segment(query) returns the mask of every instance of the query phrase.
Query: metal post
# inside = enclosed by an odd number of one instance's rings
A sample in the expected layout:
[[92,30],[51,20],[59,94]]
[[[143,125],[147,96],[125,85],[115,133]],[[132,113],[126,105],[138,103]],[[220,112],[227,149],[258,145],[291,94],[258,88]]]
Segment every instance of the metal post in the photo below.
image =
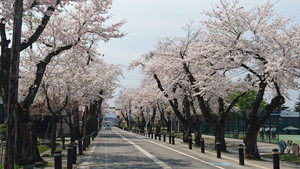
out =
[[172,139],[172,143],[174,146],[175,142],[175,136],[173,134]]
[[82,144],[82,140],[78,140],[78,143],[79,155],[83,155],[83,149]]
[[155,141],[157,138],[157,134],[155,132]]
[[205,153],[205,147],[204,142],[204,138],[201,138],[200,143],[201,149],[201,153]]
[[243,144],[239,144],[238,146],[239,156],[239,163],[240,165],[244,165],[244,148]]
[[73,153],[74,147],[72,146],[68,146],[67,149],[68,149],[67,158],[67,169],[72,169],[73,161],[74,161],[73,157]]
[[166,134],[164,134],[163,137],[163,141],[166,142]]
[[217,156],[217,158],[221,158],[221,143],[220,142],[216,142]]
[[73,164],[76,164],[77,162],[77,147],[76,143],[72,145],[74,149],[73,150]]
[[159,140],[160,142],[161,140],[161,134],[158,134]]
[[56,151],[54,154],[54,161],[55,169],[62,169],[62,158],[61,151]]
[[86,141],[86,137],[83,137],[83,151],[86,151],[87,144]]
[[151,131],[151,139],[153,139],[153,133]]
[[273,169],[280,169],[279,158],[279,150],[276,148],[272,150],[273,162]]
[[169,144],[171,144],[172,143],[171,138],[171,134],[169,134]]
[[192,149],[192,137],[190,136],[188,137],[189,145],[189,149]]
[[91,143],[91,139],[90,135],[87,136],[88,140],[88,145],[92,144]]

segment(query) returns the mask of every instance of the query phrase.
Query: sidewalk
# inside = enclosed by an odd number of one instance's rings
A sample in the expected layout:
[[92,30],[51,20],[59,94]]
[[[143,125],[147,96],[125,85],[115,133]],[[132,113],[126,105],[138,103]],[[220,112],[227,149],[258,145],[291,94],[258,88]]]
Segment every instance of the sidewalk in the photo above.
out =
[[[51,156],[51,150],[49,150],[41,154],[41,156],[44,160],[44,161],[48,162],[48,165],[50,166],[35,168],[33,169],[54,169],[54,156]],[[81,159],[85,157],[85,156],[90,150],[93,144],[92,137],[91,140],[90,144],[91,143],[87,148],[86,146],[86,151],[83,151],[83,155],[78,155],[78,146],[77,149],[77,157],[76,164],[73,164],[73,168],[77,168],[75,167],[80,163]],[[63,169],[67,169],[67,156],[68,152],[67,147],[66,145],[66,149],[61,149],[62,159],[62,167]],[[100,135],[98,135],[95,139],[99,139],[100,138],[96,138]],[[66,142],[67,145],[70,142]],[[76,143],[78,143],[77,140]]]

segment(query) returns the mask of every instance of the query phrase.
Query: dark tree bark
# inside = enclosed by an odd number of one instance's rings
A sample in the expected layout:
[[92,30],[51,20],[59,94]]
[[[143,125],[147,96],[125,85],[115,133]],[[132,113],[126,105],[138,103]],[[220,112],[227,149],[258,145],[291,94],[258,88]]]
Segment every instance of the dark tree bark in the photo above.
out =
[[284,104],[285,100],[283,96],[279,95],[273,98],[269,104],[264,108],[260,114],[258,114],[258,109],[260,104],[263,99],[264,88],[265,86],[266,85],[262,84],[260,90],[262,91],[259,91],[256,98],[253,103],[253,107],[252,110],[249,115],[247,121],[246,135],[244,139],[245,148],[245,152],[246,158],[253,159],[261,159],[258,149],[257,144],[257,136],[259,129],[275,108],[279,106]]
[[225,143],[225,138],[224,134],[225,134],[224,130],[225,126],[225,123],[221,122],[220,122],[216,124],[215,133],[215,143],[219,142],[221,147],[222,152],[223,151],[226,151],[227,150],[226,141]]
[[192,131],[192,127],[191,110],[191,105],[187,95],[185,95],[183,101],[183,111],[185,115],[185,120],[186,118],[185,122],[180,123],[183,125],[183,142],[188,142],[190,137],[192,136],[191,133],[192,133],[191,129]]
[[23,4],[23,0],[15,0],[14,7],[14,13],[13,36],[10,62],[8,90],[9,91],[8,96],[8,104],[5,106],[8,106],[7,110],[7,125],[6,140],[5,163],[5,168],[9,169],[13,169],[15,163],[18,164],[19,160],[18,161],[20,155],[17,154],[19,142],[18,137],[17,137],[19,133],[18,128],[18,122],[19,124],[18,115],[18,87],[19,69],[21,41],[22,20]]
[[145,133],[146,120],[145,119],[144,113],[142,110],[141,115],[141,124],[140,129],[142,133]]
[[157,108],[156,107],[152,107],[152,113],[153,111],[151,118],[149,122],[148,129],[147,128],[148,131],[146,132],[151,133],[153,133],[153,129],[156,115]]
[[62,147],[62,149],[65,149],[65,136],[63,126],[63,118],[61,112],[59,115],[59,135],[61,139]]
[[98,99],[100,100],[94,101],[94,102],[90,104],[90,107],[87,112],[85,116],[86,120],[85,124],[84,125],[86,126],[86,130],[85,135],[90,135],[97,132],[98,122],[98,118],[100,114],[101,105],[102,103],[102,99]]
[[54,152],[56,151],[56,134],[57,128],[58,116],[56,114],[52,114],[51,121],[51,127],[52,125],[51,130],[50,142],[51,150],[51,155],[54,156]]
[[195,145],[200,146],[200,141],[202,137],[201,122],[201,116],[199,115],[192,115],[192,119],[193,125],[195,136]]
[[82,135],[80,131],[80,127],[79,120],[80,122],[78,108],[78,103],[75,103],[75,107],[72,112],[73,112],[73,119],[74,119],[72,127],[73,127],[72,134],[74,134],[75,139],[77,140],[81,139]]

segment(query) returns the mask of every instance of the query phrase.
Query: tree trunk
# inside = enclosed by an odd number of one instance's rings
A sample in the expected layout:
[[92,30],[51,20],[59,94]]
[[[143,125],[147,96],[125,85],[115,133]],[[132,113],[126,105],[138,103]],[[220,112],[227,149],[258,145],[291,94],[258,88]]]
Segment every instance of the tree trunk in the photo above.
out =
[[146,121],[143,113],[141,115],[141,127],[140,128],[142,133],[146,133],[145,132]]
[[74,114],[74,117],[73,130],[72,132],[74,132],[74,135],[76,139],[81,139],[82,135],[81,137],[80,128],[79,120],[80,122],[79,118],[78,109],[77,107],[76,110]]
[[37,140],[36,133],[34,125],[34,123],[30,122],[26,123],[20,123],[18,124],[19,136],[18,138],[21,140],[20,145],[21,149],[17,151],[20,153],[20,157],[16,162],[17,164],[22,165],[26,165],[33,164],[38,161],[43,161],[43,160],[40,156],[37,146],[38,145]]
[[161,133],[161,129],[162,123],[160,121],[156,126],[155,132],[156,134],[160,134]]
[[[246,147],[245,150],[246,158],[255,159],[261,159],[261,158],[258,151],[257,144],[257,134],[261,126],[270,115],[273,110],[277,107],[285,103],[285,100],[283,96],[279,95],[273,98],[269,104],[258,114],[259,105],[263,99],[264,87],[267,85],[261,84],[260,89],[262,91],[259,91],[256,97],[256,98],[253,102],[252,110],[248,116],[247,120],[245,121],[247,122],[246,135],[244,139],[244,143]],[[278,94],[280,94],[279,91]]]
[[244,139],[245,149],[245,157],[251,159],[261,159],[258,149],[257,144],[257,134],[259,129],[257,129],[257,126],[247,125],[246,135]]
[[153,128],[156,115],[156,110],[157,110],[154,106],[153,109],[153,113],[151,118],[149,122],[148,129],[148,133],[152,133],[153,132]]
[[224,134],[225,134],[224,129],[225,124],[220,122],[219,122],[216,127],[215,130],[215,143],[219,142],[221,146],[221,151],[227,151],[227,150]]
[[60,112],[59,120],[60,120],[59,135],[61,139],[62,144],[62,148],[65,149],[65,143],[64,130],[62,124],[62,116]]
[[170,133],[171,131],[171,118],[169,116],[166,121],[167,128],[167,132]]
[[199,115],[193,115],[193,124],[195,136],[195,145],[200,146],[200,141],[202,137],[201,122],[201,116]]
[[191,137],[191,124],[190,123],[181,124],[183,125],[183,142],[188,142],[189,141],[189,137]]
[[51,145],[50,143],[51,146],[51,156],[54,156],[54,153],[56,149],[56,138],[57,122],[57,115],[55,114],[53,114],[51,120],[52,127],[51,130],[51,140],[50,138],[51,142],[50,141]]
[[14,164],[19,162],[17,158],[19,157],[18,152],[18,141],[19,143],[18,134],[18,121],[19,123],[18,116],[18,89],[19,67],[20,58],[21,42],[22,22],[23,4],[23,0],[15,0],[14,5],[14,21],[13,26],[12,47],[10,61],[9,77],[8,88],[8,104],[6,104],[7,108],[7,136],[6,142],[5,163],[5,168],[10,169],[14,168]]
[[70,134],[70,141],[71,143],[75,142],[75,133],[73,124],[72,119],[72,113],[70,113],[68,117],[70,119],[68,121],[70,122],[68,122]]

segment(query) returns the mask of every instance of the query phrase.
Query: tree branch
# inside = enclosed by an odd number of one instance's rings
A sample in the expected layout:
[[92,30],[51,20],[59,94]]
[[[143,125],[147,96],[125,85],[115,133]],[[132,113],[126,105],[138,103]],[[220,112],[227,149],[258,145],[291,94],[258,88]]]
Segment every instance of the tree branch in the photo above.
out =
[[180,111],[178,110],[178,106],[177,99],[170,100],[168,95],[165,91],[157,75],[155,74],[153,75],[157,83],[158,88],[159,88],[164,95],[168,100],[168,101],[172,108],[174,112],[181,122],[186,122],[186,120],[182,115]]
[[28,108],[32,103],[38,91],[40,85],[43,78],[43,76],[46,70],[46,68],[48,64],[54,56],[58,55],[59,54],[64,51],[69,49],[75,45],[77,44],[72,44],[74,45],[68,45],[61,47],[60,47],[56,50],[50,53],[46,56],[44,60],[40,61],[37,65],[37,68],[35,77],[34,84],[30,86],[27,96],[25,97],[24,104],[24,108]]
[[[32,45],[40,36],[43,32],[47,25],[50,19],[51,15],[46,15],[50,13],[53,13],[55,11],[56,7],[50,6],[46,11],[47,14],[45,14],[42,19],[40,24],[32,36],[28,37],[30,38],[28,39],[23,42],[22,41],[21,47],[21,51]],[[56,3],[57,6],[59,4],[61,0],[57,0]]]

